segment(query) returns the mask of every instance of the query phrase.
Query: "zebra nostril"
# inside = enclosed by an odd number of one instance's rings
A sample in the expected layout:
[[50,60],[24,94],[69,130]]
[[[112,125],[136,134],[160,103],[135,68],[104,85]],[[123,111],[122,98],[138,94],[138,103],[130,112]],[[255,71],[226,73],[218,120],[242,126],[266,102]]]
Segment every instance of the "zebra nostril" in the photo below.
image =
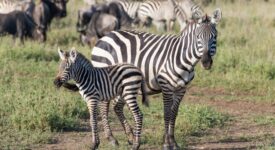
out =
[[61,79],[60,78],[56,78],[54,81],[54,85],[58,88],[60,88],[62,85]]

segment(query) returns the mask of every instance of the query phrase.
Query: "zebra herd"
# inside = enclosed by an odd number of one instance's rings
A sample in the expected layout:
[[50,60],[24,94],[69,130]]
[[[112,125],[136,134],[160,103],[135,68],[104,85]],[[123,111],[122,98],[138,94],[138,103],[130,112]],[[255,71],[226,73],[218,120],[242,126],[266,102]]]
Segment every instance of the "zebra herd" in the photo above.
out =
[[[137,91],[141,88],[144,94],[144,89],[141,83],[146,82],[146,94],[162,93],[163,95],[165,128],[163,146],[164,149],[179,149],[174,136],[174,130],[179,105],[186,91],[186,86],[191,82],[194,77],[194,67],[200,60],[204,69],[210,69],[213,62],[212,58],[216,51],[217,32],[216,25],[221,20],[221,9],[216,9],[211,17],[206,15],[201,17],[201,12],[196,10],[192,17],[193,18],[197,17],[197,21],[189,22],[179,36],[173,35],[156,35],[149,33],[134,31],[114,31],[100,39],[92,50],[92,65],[79,53],[73,50],[68,54],[59,51],[60,57],[63,60],[60,67],[64,72],[56,78],[55,83],[59,87],[68,80],[70,76],[77,81],[77,88],[85,100],[90,111],[91,125],[93,134],[92,149],[96,149],[99,144],[96,122],[96,111],[98,101],[101,101],[100,107],[105,134],[112,143],[117,144],[117,140],[113,136],[112,132],[108,123],[108,111],[110,99],[115,99],[115,111],[125,131],[133,145],[132,149],[138,149],[140,144],[140,137],[142,122],[142,115],[136,102]],[[127,122],[123,113],[123,108],[126,102],[133,113],[136,124],[134,135],[131,128]],[[125,74],[122,70],[114,76],[108,75],[112,67],[117,69],[121,68],[125,68]],[[115,84],[111,82],[118,79],[128,81],[125,83]],[[125,90],[122,85],[128,85],[130,90]],[[138,78],[132,78],[129,80],[130,75],[140,76]],[[95,71],[94,67],[108,67],[99,69]],[[128,63],[124,65],[117,65],[115,64]],[[143,82],[142,73],[145,77]],[[192,8],[197,10],[198,7]],[[134,12],[132,17],[136,15]],[[126,99],[129,98],[130,102]],[[134,64],[129,66],[128,64]]]
[[[163,149],[167,150],[172,149],[180,149],[174,137],[175,125],[179,106],[185,94],[187,85],[192,81],[195,75],[195,66],[200,61],[205,70],[211,69],[213,62],[213,57],[216,53],[217,39],[217,31],[216,26],[220,21],[222,17],[222,13],[220,9],[216,9],[211,16],[201,14],[202,12],[197,10],[200,8],[195,6],[190,9],[196,10],[190,17],[195,20],[186,23],[186,27],[181,31],[180,35],[157,35],[145,32],[133,31],[113,31],[99,40],[91,51],[91,65],[83,55],[72,49],[70,53],[59,51],[60,57],[62,61],[60,65],[61,71],[56,78],[55,83],[58,87],[63,86],[70,89],[78,90],[87,103],[90,113],[90,118],[93,135],[92,138],[92,149],[96,149],[99,144],[98,132],[97,131],[96,111],[99,100],[100,102],[100,110],[104,127],[105,134],[110,142],[114,144],[118,144],[117,140],[114,138],[108,122],[108,116],[109,100],[115,99],[115,104],[114,109],[126,133],[129,137],[129,140],[133,145],[132,149],[138,149],[140,144],[140,136],[143,118],[136,102],[137,91],[142,91],[144,103],[146,100],[144,93],[151,95],[158,93],[162,93],[163,97],[164,113],[164,121],[165,127],[163,139]],[[123,112],[123,108],[126,103],[133,114],[136,125],[133,134],[131,126],[127,122]],[[76,81],[76,85],[72,85],[68,86],[67,80],[71,78]],[[146,84],[144,89],[142,84]],[[177,3],[179,6],[184,4]]]
[[106,0],[109,2],[117,2],[122,5],[123,8],[134,21],[134,23],[139,23],[144,26],[149,26],[147,25],[154,24],[157,28],[158,30],[167,29],[167,31],[171,31],[174,25],[176,20],[177,20],[180,26],[181,30],[185,27],[186,23],[199,18],[204,14],[204,12],[200,6],[196,4],[193,0],[167,0],[159,1],[149,0],[142,2],[135,1],[119,0]]

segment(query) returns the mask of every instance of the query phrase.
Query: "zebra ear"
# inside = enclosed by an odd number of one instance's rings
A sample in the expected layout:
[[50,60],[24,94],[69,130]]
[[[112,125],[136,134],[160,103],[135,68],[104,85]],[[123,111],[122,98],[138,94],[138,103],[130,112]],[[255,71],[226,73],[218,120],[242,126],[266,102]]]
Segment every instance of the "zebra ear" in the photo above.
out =
[[58,47],[58,53],[61,60],[65,60],[66,59],[65,55],[66,56],[64,51],[62,50]]
[[216,9],[213,13],[213,16],[211,18],[211,23],[216,24],[218,24],[220,21],[222,17],[222,12],[220,8]]
[[70,52],[70,57],[69,55],[70,60],[74,63],[76,59],[77,53],[76,49],[73,47]]
[[198,21],[199,22],[203,16],[203,12],[200,10],[194,10],[192,13],[192,20]]

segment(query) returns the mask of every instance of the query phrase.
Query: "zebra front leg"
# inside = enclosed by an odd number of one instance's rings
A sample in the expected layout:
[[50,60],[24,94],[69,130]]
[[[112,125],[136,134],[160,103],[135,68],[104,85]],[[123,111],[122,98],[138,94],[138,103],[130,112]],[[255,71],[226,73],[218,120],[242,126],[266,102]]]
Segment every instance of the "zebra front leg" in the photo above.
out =
[[114,110],[121,123],[121,125],[122,125],[126,135],[128,139],[128,142],[131,146],[133,142],[133,132],[131,127],[127,121],[123,112],[123,108],[125,104],[125,102],[123,102],[120,98],[116,98],[114,106]]
[[172,102],[173,94],[173,93],[169,91],[164,91],[163,89],[163,96],[164,112],[164,116],[165,128],[163,140],[163,150],[170,150],[170,146],[171,146],[170,142],[169,129],[169,125],[171,113],[171,108],[173,101]]
[[111,130],[108,119],[109,109],[109,107],[110,101],[104,101],[100,103],[100,112],[102,119],[103,127],[105,134],[105,136],[110,143],[111,144],[115,146],[118,146],[119,144],[118,142],[114,137]]
[[184,89],[178,91],[174,94],[173,99],[174,97],[173,102],[173,104],[171,108],[171,115],[169,125],[169,132],[171,148],[174,150],[179,150],[180,148],[177,143],[174,136],[174,131],[176,119],[178,113],[178,109],[180,104],[182,100],[186,90]]
[[91,99],[87,100],[87,105],[89,110],[90,116],[90,122],[92,133],[92,142],[91,149],[93,150],[97,149],[100,143],[97,127],[97,106],[98,100],[96,99]]
[[141,136],[142,125],[143,119],[143,115],[140,109],[139,108],[137,101],[137,98],[131,95],[129,95],[125,97],[130,97],[130,99],[125,99],[126,102],[133,115],[135,121],[135,125],[134,136],[132,150],[138,150],[140,146]]

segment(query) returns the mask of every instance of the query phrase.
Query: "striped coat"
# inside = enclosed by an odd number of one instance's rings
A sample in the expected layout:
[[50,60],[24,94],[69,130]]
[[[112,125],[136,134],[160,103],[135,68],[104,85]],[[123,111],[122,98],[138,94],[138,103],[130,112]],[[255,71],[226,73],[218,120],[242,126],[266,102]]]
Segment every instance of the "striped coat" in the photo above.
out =
[[[118,116],[119,120],[126,120],[120,114],[124,112],[121,109],[122,104],[126,103],[131,111],[133,115],[135,123],[135,129],[133,134],[131,129],[131,131],[127,131],[125,126],[122,124],[124,128],[126,133],[132,134],[133,139],[129,139],[133,144],[132,149],[138,149],[140,145],[140,140],[142,124],[143,117],[141,112],[137,103],[137,96],[140,89],[143,95],[142,99],[144,104],[148,103],[146,98],[143,78],[143,74],[138,68],[133,65],[129,64],[123,64],[110,66],[103,68],[97,68],[93,66],[89,60],[85,58],[82,54],[73,49],[68,53],[59,50],[59,54],[62,61],[61,61],[58,74],[54,82],[57,87],[61,87],[61,85],[72,79],[75,81],[81,95],[86,102],[90,113],[90,117],[92,132],[93,133],[92,140],[92,149],[96,149],[100,143],[97,128],[97,106],[100,101],[108,105],[110,101],[115,98],[119,97],[116,102],[115,111]],[[106,107],[105,111],[109,111]]]
[[133,31],[115,31],[100,39],[92,50],[92,63],[96,66],[106,66],[124,62],[131,63],[140,68],[145,77],[148,94],[161,93],[163,94],[165,130],[164,135],[164,148],[173,147],[177,150],[178,146],[174,137],[174,127],[179,105],[185,93],[187,85],[191,82],[194,77],[194,68],[199,61],[205,69],[210,69],[213,62],[212,57],[216,51],[217,34],[216,25],[221,20],[221,10],[218,9],[214,12],[212,17],[204,16],[198,20],[198,22],[189,23],[180,35],[156,35],[149,33]]

